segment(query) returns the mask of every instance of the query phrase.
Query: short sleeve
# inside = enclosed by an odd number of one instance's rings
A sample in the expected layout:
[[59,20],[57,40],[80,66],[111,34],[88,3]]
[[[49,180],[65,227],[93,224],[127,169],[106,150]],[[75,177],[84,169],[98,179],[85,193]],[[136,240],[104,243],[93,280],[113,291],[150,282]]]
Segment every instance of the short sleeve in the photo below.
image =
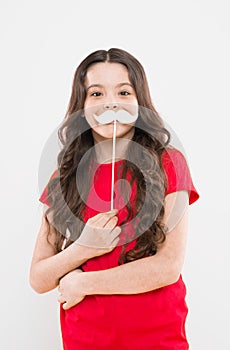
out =
[[56,177],[58,173],[58,169],[56,169],[52,174],[49,179],[48,183],[43,190],[41,196],[39,197],[39,201],[49,206],[50,206],[50,203],[48,199],[48,185],[51,180]]
[[162,164],[166,174],[167,178],[167,182],[166,195],[170,193],[182,190],[187,190],[189,194],[189,204],[193,203],[200,197],[193,183],[188,165],[186,160],[184,156],[181,152],[176,149],[166,149],[162,155]]

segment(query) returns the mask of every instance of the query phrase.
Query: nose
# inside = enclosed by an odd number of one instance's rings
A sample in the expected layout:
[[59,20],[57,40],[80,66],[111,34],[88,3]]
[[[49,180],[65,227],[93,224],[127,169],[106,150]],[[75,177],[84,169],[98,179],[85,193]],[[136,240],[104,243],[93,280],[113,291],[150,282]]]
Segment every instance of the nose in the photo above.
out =
[[106,110],[110,109],[111,110],[117,110],[119,106],[118,107],[118,103],[114,102],[112,103],[108,103],[104,104],[104,109]]

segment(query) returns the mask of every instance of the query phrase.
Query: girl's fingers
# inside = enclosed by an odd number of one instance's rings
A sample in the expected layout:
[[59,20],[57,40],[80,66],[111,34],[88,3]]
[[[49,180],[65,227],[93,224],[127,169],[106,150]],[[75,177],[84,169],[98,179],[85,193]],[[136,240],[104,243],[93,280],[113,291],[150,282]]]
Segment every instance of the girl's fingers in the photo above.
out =
[[118,242],[119,242],[119,238],[116,238],[113,242],[113,246],[117,246]]
[[67,302],[64,302],[62,306],[63,309],[66,310],[70,307],[69,306]]
[[121,228],[118,226],[111,232],[110,236],[111,240],[119,239],[118,236],[119,236],[121,232]]
[[109,220],[116,215],[117,215],[118,211],[116,209],[108,212],[98,214],[92,218],[91,217],[88,221],[88,223],[90,226],[99,227],[104,227]]
[[116,225],[118,221],[118,217],[116,216],[113,217],[105,224],[103,228],[108,229],[113,229]]
[[111,247],[116,247],[119,241],[119,238],[117,238],[113,240],[111,244]]
[[103,227],[113,218],[117,215],[117,211],[110,211],[112,212],[103,213],[105,214],[101,216],[94,224],[95,225],[97,226],[95,227]]
[[58,302],[61,303],[65,302],[65,301],[64,297],[60,294],[58,298]]

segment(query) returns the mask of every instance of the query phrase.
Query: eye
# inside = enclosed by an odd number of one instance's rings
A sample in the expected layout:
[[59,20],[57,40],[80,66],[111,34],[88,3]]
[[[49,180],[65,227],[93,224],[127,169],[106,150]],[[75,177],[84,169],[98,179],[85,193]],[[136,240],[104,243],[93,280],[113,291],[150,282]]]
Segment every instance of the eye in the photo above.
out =
[[102,93],[100,92],[95,92],[91,93],[91,96],[96,97],[98,97],[102,95]]
[[131,94],[127,91],[122,91],[119,93],[123,96],[127,96]]

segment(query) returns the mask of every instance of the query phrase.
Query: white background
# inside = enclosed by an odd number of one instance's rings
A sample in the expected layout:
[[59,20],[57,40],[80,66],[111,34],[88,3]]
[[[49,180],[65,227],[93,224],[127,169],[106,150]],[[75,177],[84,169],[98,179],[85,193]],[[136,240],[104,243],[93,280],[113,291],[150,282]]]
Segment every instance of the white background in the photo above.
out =
[[136,1],[58,1],[0,0],[1,63],[0,67],[1,95],[1,260],[1,312],[1,350],[61,350],[57,296],[56,291],[39,296],[30,287],[28,281],[29,267],[36,236],[40,226],[42,205],[39,201],[38,172],[41,153],[46,141],[55,128],[60,124],[66,111],[74,72],[77,66],[85,56],[97,49],[122,48],[133,54],[143,65],[147,74],[153,100],[158,111],[176,132],[185,148],[194,182],[201,196],[200,200],[190,207],[190,226],[184,277],[188,289],[187,300],[190,309],[187,321],[187,331],[192,350],[230,350],[229,329],[230,320],[229,283],[229,174],[229,138],[228,121],[229,117],[230,59],[229,41],[230,33],[228,1],[200,0]]

